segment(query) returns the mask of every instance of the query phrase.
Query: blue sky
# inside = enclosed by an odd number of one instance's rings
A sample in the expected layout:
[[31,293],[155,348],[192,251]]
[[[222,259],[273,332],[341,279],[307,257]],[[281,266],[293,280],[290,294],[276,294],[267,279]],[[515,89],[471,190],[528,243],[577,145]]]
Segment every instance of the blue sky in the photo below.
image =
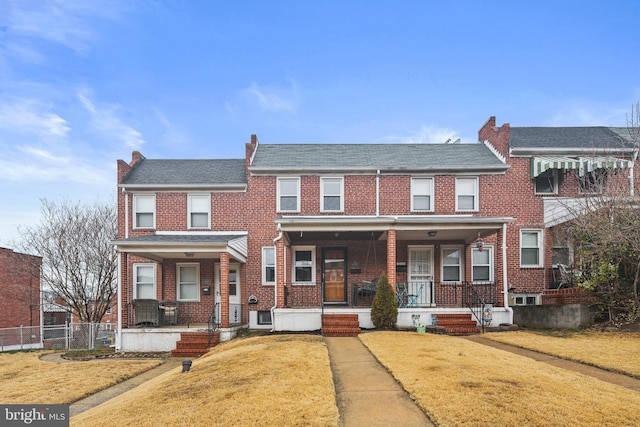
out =
[[7,246],[18,237],[15,227],[39,222],[40,198],[86,203],[115,201],[116,159],[130,160],[133,149],[150,158],[241,158],[252,132],[264,143],[439,143],[460,137],[465,144],[477,141],[477,131],[491,115],[514,126],[625,126],[632,105],[640,100],[640,45],[637,28],[640,18],[640,2],[635,0],[597,1],[423,1],[329,0],[323,1],[49,0],[0,0],[0,246]]

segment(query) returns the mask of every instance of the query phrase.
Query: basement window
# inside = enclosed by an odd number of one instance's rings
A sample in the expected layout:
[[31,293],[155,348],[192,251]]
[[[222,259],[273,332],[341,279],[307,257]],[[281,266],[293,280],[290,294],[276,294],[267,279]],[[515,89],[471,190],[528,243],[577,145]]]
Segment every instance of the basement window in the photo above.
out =
[[258,325],[270,325],[272,324],[271,311],[258,311],[257,314],[257,321]]
[[536,294],[514,294],[511,301],[512,305],[519,306],[536,305],[540,305],[540,295]]

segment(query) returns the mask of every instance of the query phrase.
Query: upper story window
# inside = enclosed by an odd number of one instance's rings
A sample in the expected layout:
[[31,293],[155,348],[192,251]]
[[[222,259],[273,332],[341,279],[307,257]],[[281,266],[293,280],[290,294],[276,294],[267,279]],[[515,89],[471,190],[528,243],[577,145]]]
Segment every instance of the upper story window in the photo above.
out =
[[299,284],[313,284],[315,281],[315,248],[311,246],[292,247],[294,260],[293,269],[293,282]]
[[494,278],[493,253],[493,246],[486,245],[482,248],[482,252],[479,248],[472,248],[472,282],[493,282]]
[[608,177],[608,173],[607,169],[597,169],[587,172],[582,176],[578,176],[578,183],[579,193],[584,194],[602,194],[604,190]]
[[542,230],[521,230],[520,247],[521,254],[520,259],[520,263],[521,267],[542,267]]
[[300,212],[300,178],[277,178],[277,212]]
[[411,211],[433,211],[432,199],[433,199],[433,178],[412,178],[411,183]]
[[266,285],[271,285],[275,284],[275,247],[262,247],[262,283]]
[[133,264],[134,286],[134,299],[156,299],[156,275],[155,264]]
[[185,301],[199,301],[199,264],[177,264],[177,280],[178,300]]
[[471,178],[456,178],[456,211],[478,211],[478,177],[473,177]]
[[320,212],[342,212],[344,209],[344,199],[343,195],[344,189],[343,182],[343,178],[339,177],[322,177],[320,180],[321,203]]
[[558,194],[558,169],[549,169],[538,175],[535,179],[535,194]]
[[188,228],[210,228],[211,194],[189,194],[187,198],[188,208]]
[[135,214],[134,223],[134,228],[155,228],[155,222],[156,200],[155,195],[133,195],[133,206]]

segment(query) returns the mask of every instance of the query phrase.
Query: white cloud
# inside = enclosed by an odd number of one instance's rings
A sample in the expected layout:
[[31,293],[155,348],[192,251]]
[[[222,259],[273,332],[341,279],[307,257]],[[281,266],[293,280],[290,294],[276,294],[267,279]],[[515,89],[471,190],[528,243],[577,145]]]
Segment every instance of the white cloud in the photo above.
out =
[[631,114],[631,104],[626,108],[614,107],[602,104],[598,104],[582,101],[572,101],[558,108],[553,115],[543,124],[546,126],[626,126],[626,118]]
[[471,142],[461,137],[456,130],[444,128],[440,128],[428,125],[423,125],[419,130],[408,133],[408,135],[390,135],[383,138],[381,142],[394,143],[410,143],[417,144],[440,143],[444,143],[448,141],[453,142],[460,138],[464,144],[466,142]]
[[96,104],[90,98],[86,90],[78,93],[77,96],[83,106],[91,115],[91,121],[90,125],[103,137],[115,139],[123,143],[128,147],[134,149],[139,149],[145,142],[142,134],[133,127],[124,122],[120,117],[120,112],[121,108],[118,104],[100,103]]
[[248,87],[240,90],[236,102],[227,102],[226,107],[228,111],[232,112],[236,110],[236,106],[246,107],[250,108],[255,107],[260,110],[271,113],[291,112],[295,112],[298,106],[300,99],[300,92],[294,80],[289,80],[289,86],[277,86],[273,85],[261,86],[254,82]]
[[0,128],[9,129],[15,132],[25,134],[35,134],[43,138],[52,136],[61,137],[66,136],[71,129],[64,118],[48,110],[48,107],[38,101],[33,99],[13,98],[5,98],[4,100],[0,99]]

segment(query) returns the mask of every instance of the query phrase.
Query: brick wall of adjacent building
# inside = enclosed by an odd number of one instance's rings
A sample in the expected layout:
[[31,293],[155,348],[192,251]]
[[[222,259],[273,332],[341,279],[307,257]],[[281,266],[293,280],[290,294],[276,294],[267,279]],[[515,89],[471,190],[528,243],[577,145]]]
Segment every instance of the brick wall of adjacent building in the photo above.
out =
[[36,256],[18,253],[6,248],[0,248],[0,328],[4,328],[24,326],[37,326],[41,324],[40,313],[40,271],[42,258]]

